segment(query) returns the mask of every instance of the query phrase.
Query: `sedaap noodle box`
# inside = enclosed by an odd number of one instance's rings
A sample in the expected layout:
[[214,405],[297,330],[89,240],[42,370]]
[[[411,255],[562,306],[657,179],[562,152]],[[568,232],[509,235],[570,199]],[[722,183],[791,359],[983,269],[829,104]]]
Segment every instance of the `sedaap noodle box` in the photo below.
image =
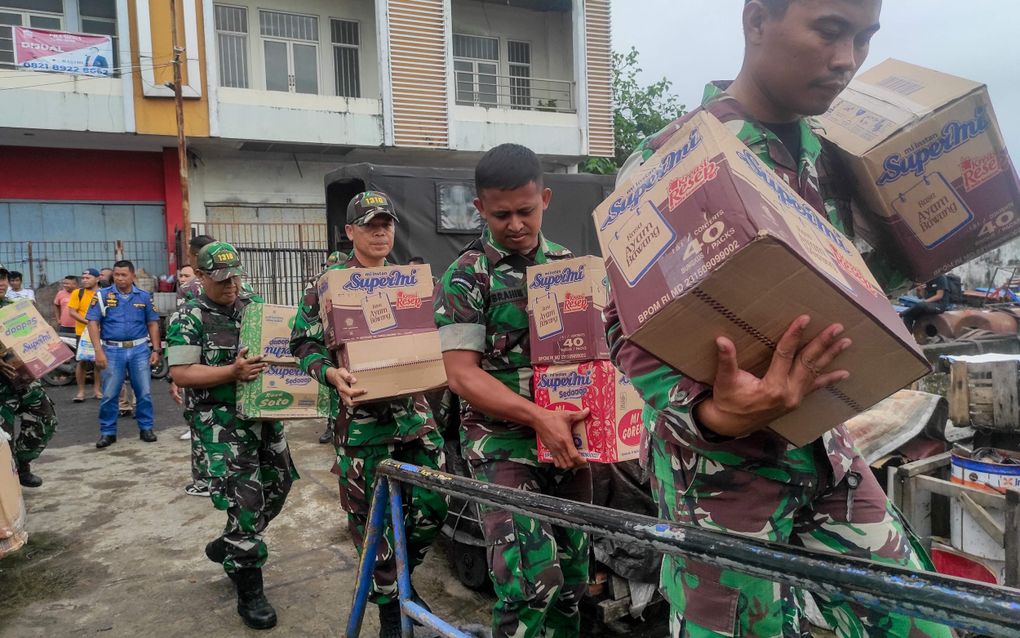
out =
[[841,323],[854,344],[837,359],[836,366],[850,371],[849,379],[809,395],[795,411],[775,421],[770,427],[793,443],[802,446],[929,372],[929,365],[851,243],[712,115],[701,111],[692,116],[653,157],[619,184],[617,189],[593,214],[624,337],[689,377],[703,383],[713,383],[717,362],[716,337],[725,336],[734,341],[741,368],[760,376],[768,369],[777,341],[796,317],[805,313],[813,318],[805,336],[807,340],[832,323]]
[[56,332],[43,318],[32,301],[23,298],[0,309],[0,358],[14,366],[16,376],[12,381],[15,386],[21,388],[38,379],[64,362],[73,358],[74,354],[59,338]]
[[[612,463],[637,459],[639,455],[643,402],[628,379],[609,362],[602,361],[552,366],[535,366],[533,378],[534,402],[541,407],[553,410],[579,411],[590,408],[590,416],[575,428],[573,435],[574,443],[582,457],[591,462]],[[552,457],[539,438],[538,443],[538,457],[541,462],[552,462]]]
[[293,363],[297,361],[290,351],[290,337],[297,311],[295,307],[257,303],[251,303],[245,309],[242,319],[240,331],[240,346],[248,348],[247,356],[252,357],[260,354],[265,362],[277,363]]
[[331,390],[328,386],[322,385],[295,365],[281,364],[270,364],[254,381],[237,383],[237,412],[242,418],[261,420],[280,420],[330,417]]
[[1020,181],[1008,154],[985,85],[896,60],[890,59],[859,75],[819,119],[821,135],[835,145],[855,178],[857,194],[866,205],[855,213],[855,230],[914,281],[925,282],[1020,235]]
[[435,331],[432,300],[433,286],[431,268],[427,265],[387,266],[379,268],[328,269],[317,281],[320,303],[320,312],[326,346],[334,350],[346,342]]

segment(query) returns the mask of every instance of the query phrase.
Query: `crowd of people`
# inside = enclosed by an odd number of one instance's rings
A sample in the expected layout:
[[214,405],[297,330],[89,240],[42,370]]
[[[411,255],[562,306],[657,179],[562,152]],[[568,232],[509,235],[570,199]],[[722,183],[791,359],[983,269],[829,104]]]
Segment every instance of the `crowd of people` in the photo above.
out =
[[[932,569],[929,559],[884,494],[842,425],[805,447],[794,446],[768,428],[771,422],[795,409],[808,394],[847,377],[838,367],[839,355],[852,346],[838,323],[824,328],[812,339],[803,338],[810,317],[798,317],[779,339],[769,370],[760,377],[739,368],[735,344],[722,336],[716,340],[718,369],[712,385],[697,383],[623,338],[614,302],[605,311],[612,358],[645,400],[643,461],[651,471],[653,492],[662,519],[917,569]],[[527,267],[573,256],[541,232],[543,216],[554,194],[544,185],[542,163],[532,151],[516,144],[502,144],[485,153],[475,168],[476,206],[485,224],[481,237],[469,244],[439,279],[435,289],[435,317],[450,388],[461,400],[460,449],[476,480],[591,503],[591,472],[573,444],[571,431],[588,413],[545,410],[533,403],[525,280]],[[265,596],[262,568],[270,554],[263,533],[280,513],[297,474],[281,421],[246,420],[236,413],[236,382],[255,379],[267,364],[239,347],[240,320],[245,307],[261,300],[244,282],[244,265],[232,245],[201,236],[188,247],[194,278],[167,330],[167,354],[175,396],[181,400],[192,438],[193,477],[226,516],[225,529],[204,548],[237,587],[237,611],[247,626],[263,630],[277,624],[276,612]],[[826,157],[807,116],[823,113],[860,67],[879,28],[880,0],[746,0],[742,16],[745,57],[735,81],[709,84],[700,108],[723,121],[755,154],[846,235],[845,174],[827,164],[826,181],[818,178]],[[357,551],[364,537],[372,481],[380,461],[391,458],[431,468],[443,467],[443,438],[425,398],[413,396],[354,406],[351,402],[363,393],[355,376],[332,360],[324,341],[317,289],[306,289],[289,342],[300,368],[335,392],[332,435],[340,498]],[[588,535],[485,505],[481,512],[495,599],[491,631],[496,638],[579,637],[579,606],[588,577]],[[689,638],[732,636],[776,637],[810,635],[804,608],[807,592],[689,558],[667,557],[662,564],[661,591],[671,607],[671,636]],[[140,397],[149,389],[134,372],[159,355],[150,299],[131,285],[132,265],[118,261],[111,286],[99,289],[83,313],[104,375],[99,448],[116,443],[116,411],[110,407],[127,369],[138,396],[140,437],[152,441],[151,406]],[[348,204],[345,228],[354,250],[331,258],[331,269],[385,266],[401,213],[384,193],[370,192],[357,195]],[[813,594],[838,636],[950,638],[952,632],[943,625],[864,607],[840,597]],[[420,566],[446,515],[446,500],[427,490],[412,487],[404,497],[409,569]],[[378,607],[381,638],[401,636],[393,537],[391,529],[379,545],[370,598]],[[650,159],[687,120],[682,118],[644,141],[621,171],[626,176]],[[33,411],[21,408],[23,418],[52,419],[52,403]],[[553,456],[553,463],[538,462],[536,434]],[[34,458],[18,444],[19,463]]]

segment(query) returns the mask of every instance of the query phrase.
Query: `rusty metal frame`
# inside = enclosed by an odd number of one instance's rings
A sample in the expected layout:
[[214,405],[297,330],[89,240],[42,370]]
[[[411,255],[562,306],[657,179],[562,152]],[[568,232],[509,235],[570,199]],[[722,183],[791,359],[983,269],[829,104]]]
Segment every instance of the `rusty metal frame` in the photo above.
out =
[[1020,592],[1014,589],[983,584],[939,574],[917,572],[872,561],[812,551],[803,548],[672,523],[658,519],[499,486],[391,460],[380,463],[356,591],[346,638],[358,638],[370,588],[377,546],[384,529],[384,517],[387,501],[391,507],[399,574],[398,585],[405,638],[411,638],[411,619],[437,630],[445,638],[470,638],[464,633],[415,604],[410,597],[410,579],[406,562],[400,492],[390,485],[409,484],[521,514],[557,525],[635,543],[665,554],[689,556],[706,563],[858,603],[866,607],[934,621],[960,629],[1005,638],[1020,636]]

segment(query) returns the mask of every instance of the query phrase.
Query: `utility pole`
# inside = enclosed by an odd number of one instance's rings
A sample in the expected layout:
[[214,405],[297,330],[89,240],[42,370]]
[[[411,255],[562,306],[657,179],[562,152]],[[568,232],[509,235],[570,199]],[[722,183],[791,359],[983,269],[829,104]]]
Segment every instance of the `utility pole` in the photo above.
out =
[[171,24],[171,29],[173,52],[174,95],[176,118],[180,183],[182,202],[182,240],[185,244],[183,253],[187,254],[187,244],[191,235],[188,171],[188,163],[186,147],[182,90],[182,55],[186,52],[179,46],[177,22],[177,0],[170,0]]

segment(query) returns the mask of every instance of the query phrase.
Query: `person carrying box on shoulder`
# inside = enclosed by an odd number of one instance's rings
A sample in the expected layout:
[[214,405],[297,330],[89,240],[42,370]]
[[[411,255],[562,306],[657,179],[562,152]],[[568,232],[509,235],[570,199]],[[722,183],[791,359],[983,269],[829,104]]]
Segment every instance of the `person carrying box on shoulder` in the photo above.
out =
[[216,509],[227,512],[227,523],[223,534],[206,545],[205,552],[210,561],[220,563],[237,588],[237,611],[246,625],[257,630],[276,626],[277,614],[264,595],[262,568],[269,554],[263,535],[268,524],[281,512],[293,483],[299,477],[290,454],[282,422],[247,420],[237,416],[237,382],[255,380],[266,366],[258,355],[249,357],[245,348],[239,348],[241,318],[252,299],[241,294],[243,270],[236,250],[229,243],[213,241],[199,250],[196,266],[202,286],[200,293],[181,304],[169,323],[167,333],[167,357],[174,383],[189,393],[187,418],[203,449],[201,475],[209,478],[210,497]]
[[[320,312],[319,289],[312,285],[306,291],[295,321],[290,346],[300,368],[322,383],[335,387],[343,404],[336,407],[334,443],[336,459],[333,471],[338,477],[341,505],[348,515],[348,526],[357,551],[361,553],[370,511],[370,503],[377,467],[383,460],[392,459],[432,469],[443,468],[443,440],[423,393],[356,405],[350,403],[366,391],[357,387],[357,379],[346,369],[335,364],[327,347]],[[356,268],[377,268],[390,265],[385,258],[392,251],[397,214],[390,197],[378,191],[366,191],[355,196],[348,205],[345,231],[354,244],[353,251],[328,267],[326,271]],[[413,570],[422,563],[446,517],[447,503],[443,495],[418,487],[404,486],[405,524],[409,568]],[[379,607],[380,638],[397,638],[401,635],[396,566],[392,529],[388,525],[378,547],[370,600]],[[415,601],[427,607],[414,592]]]
[[[840,369],[840,356],[853,346],[839,323],[823,327],[812,340],[805,337],[810,316],[798,316],[775,343],[771,363],[761,376],[739,369],[736,344],[726,337],[715,337],[717,367],[712,385],[699,384],[623,337],[616,291],[605,315],[612,358],[647,403],[652,487],[662,519],[916,569],[933,569],[930,561],[880,487],[843,424],[800,448],[769,429],[771,423],[795,411],[810,394],[848,379],[848,372]],[[836,200],[826,186],[845,175],[819,177],[823,149],[807,117],[824,113],[863,63],[872,37],[879,29],[880,0],[746,0],[743,12],[744,62],[735,82],[708,84],[700,112],[706,111],[724,123],[758,158],[844,235],[847,203]],[[660,586],[671,607],[671,636],[689,638],[744,636],[763,638],[803,635],[808,629],[802,603],[806,592],[683,557],[667,556],[663,561]],[[952,631],[936,623],[865,608],[845,600],[813,594],[837,635],[948,638]],[[694,116],[692,112],[642,143],[621,172],[621,180],[646,161]]]
[[[542,165],[533,151],[517,144],[501,144],[485,154],[475,169],[476,206],[486,225],[481,237],[467,247],[441,278],[435,293],[435,314],[450,389],[467,404],[461,428],[462,450],[475,479],[590,504],[592,497],[591,471],[573,443],[572,429],[588,416],[588,410],[569,412],[540,409],[533,400],[526,276],[527,267],[573,257],[567,249],[546,239],[540,229],[553,192],[544,187]],[[486,506],[481,509],[490,570],[497,598],[492,621],[493,638],[527,638],[554,634],[559,638],[580,636],[579,604],[588,578],[588,536],[582,531],[559,528],[531,518]],[[553,464],[538,461],[536,433],[553,457]]]

